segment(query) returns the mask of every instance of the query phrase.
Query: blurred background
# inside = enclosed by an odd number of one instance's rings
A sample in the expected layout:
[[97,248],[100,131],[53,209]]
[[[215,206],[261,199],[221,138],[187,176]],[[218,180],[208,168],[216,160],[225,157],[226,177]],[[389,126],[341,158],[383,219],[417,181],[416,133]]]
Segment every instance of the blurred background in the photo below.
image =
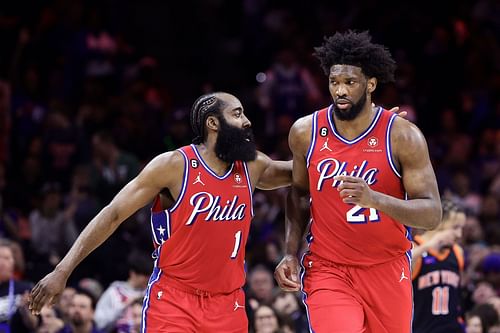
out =
[[[192,102],[202,93],[224,90],[240,98],[255,131],[259,149],[276,159],[291,159],[286,136],[295,119],[331,103],[326,78],[312,54],[313,47],[321,44],[324,36],[349,29],[369,30],[375,42],[386,45],[398,63],[396,83],[377,86],[374,102],[385,107],[398,106],[409,113],[408,119],[416,123],[426,136],[441,193],[454,197],[467,211],[467,222],[461,243],[465,250],[466,273],[463,282],[463,313],[500,295],[500,4],[499,0],[456,1],[450,6],[436,5],[436,1],[389,2],[353,0],[348,2],[243,0],[165,1],[154,0],[44,1],[16,0],[0,4],[0,237],[14,241],[15,278],[34,283],[51,271],[92,217],[155,155],[191,143],[188,115]],[[297,332],[308,331],[299,295],[279,293],[271,275],[282,254],[285,190],[255,193],[255,215],[247,248],[249,318],[256,332],[264,332],[254,310],[272,313],[266,327],[288,326]],[[79,266],[68,283],[72,287],[85,287],[98,300],[111,283],[149,275],[150,260],[144,268],[132,266],[152,252],[148,206],[125,222],[110,239]],[[133,317],[133,303],[127,301],[127,306],[112,323],[105,323],[107,331],[134,331],[122,322]],[[53,317],[70,320],[63,304]],[[98,318],[91,308],[89,319]]]

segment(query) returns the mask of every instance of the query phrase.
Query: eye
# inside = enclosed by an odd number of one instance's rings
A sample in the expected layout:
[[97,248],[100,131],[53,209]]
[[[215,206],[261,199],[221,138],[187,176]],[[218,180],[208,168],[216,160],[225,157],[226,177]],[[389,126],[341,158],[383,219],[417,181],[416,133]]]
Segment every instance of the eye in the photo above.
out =
[[348,84],[351,85],[355,84],[355,81],[351,80],[350,81],[349,79]]
[[330,81],[331,86],[332,85],[336,85],[337,83],[337,81],[331,80]]

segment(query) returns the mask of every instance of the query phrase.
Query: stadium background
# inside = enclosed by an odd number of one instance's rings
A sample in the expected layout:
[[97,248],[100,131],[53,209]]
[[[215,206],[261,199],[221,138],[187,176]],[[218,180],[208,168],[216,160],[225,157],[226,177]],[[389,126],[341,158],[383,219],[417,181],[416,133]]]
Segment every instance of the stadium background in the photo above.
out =
[[[494,0],[455,1],[447,6],[436,1],[400,2],[352,1],[348,2],[316,1],[312,2],[251,0],[235,1],[210,0],[200,1],[29,1],[19,0],[0,4],[0,236],[17,242],[21,251],[16,259],[18,277],[34,282],[50,271],[94,214],[156,154],[190,143],[189,108],[196,97],[205,92],[224,90],[240,98],[253,125],[260,149],[276,159],[290,159],[287,143],[288,129],[295,119],[329,103],[327,81],[312,53],[324,36],[348,29],[369,30],[375,42],[387,45],[398,63],[397,82],[379,86],[373,100],[384,107],[400,106],[425,134],[442,194],[451,194],[467,208],[468,218],[462,243],[466,251],[466,275],[464,281],[464,312],[483,300],[476,296],[480,281],[497,296],[500,289],[500,73],[500,3]],[[272,300],[277,290],[266,282],[282,253],[284,191],[255,193],[256,214],[247,248],[247,263],[250,277],[253,270],[262,272],[261,288],[248,286],[250,298]],[[92,278],[105,288],[114,280],[126,280],[128,272],[127,256],[131,253],[150,253],[151,247],[147,207],[125,222],[116,233],[75,271],[69,284],[75,285],[85,278]],[[117,156],[115,170],[102,168],[108,156]]]

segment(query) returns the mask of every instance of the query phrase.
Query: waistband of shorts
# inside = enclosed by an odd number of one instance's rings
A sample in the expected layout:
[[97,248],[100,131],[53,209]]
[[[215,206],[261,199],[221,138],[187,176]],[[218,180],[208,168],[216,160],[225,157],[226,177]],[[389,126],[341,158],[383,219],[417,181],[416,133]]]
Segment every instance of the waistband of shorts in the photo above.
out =
[[185,284],[179,281],[174,278],[168,276],[164,276],[164,280],[162,282],[167,286],[189,294],[195,295],[201,297],[211,297],[224,295],[228,295],[234,292],[234,290],[229,292],[213,292],[195,288]]
[[322,264],[326,266],[339,267],[366,268],[375,267],[386,264],[394,262],[400,260],[406,256],[405,254],[402,254],[398,256],[394,256],[394,257],[386,261],[381,262],[368,265],[357,265],[342,263],[335,262],[327,259],[316,254],[316,253],[309,252],[304,256],[304,260],[309,260],[318,261]]

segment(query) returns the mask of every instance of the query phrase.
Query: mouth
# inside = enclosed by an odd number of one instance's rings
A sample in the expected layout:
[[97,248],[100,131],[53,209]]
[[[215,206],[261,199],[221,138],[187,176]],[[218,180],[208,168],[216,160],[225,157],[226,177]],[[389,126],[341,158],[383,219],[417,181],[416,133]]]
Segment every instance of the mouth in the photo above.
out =
[[335,103],[336,107],[341,110],[345,110],[351,107],[353,103],[346,99],[338,99]]

